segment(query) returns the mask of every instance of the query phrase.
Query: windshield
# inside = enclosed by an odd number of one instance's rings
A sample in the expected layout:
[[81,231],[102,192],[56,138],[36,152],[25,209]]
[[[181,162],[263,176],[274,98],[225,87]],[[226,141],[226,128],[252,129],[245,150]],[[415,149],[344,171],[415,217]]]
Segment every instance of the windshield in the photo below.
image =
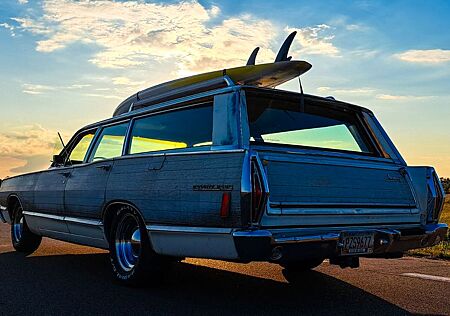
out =
[[329,150],[348,151],[368,154],[375,152],[361,126],[356,113],[352,111],[321,105],[316,105],[306,100],[302,106],[299,101],[282,99],[275,96],[250,94],[247,99],[247,103],[251,142],[260,143],[319,148]]

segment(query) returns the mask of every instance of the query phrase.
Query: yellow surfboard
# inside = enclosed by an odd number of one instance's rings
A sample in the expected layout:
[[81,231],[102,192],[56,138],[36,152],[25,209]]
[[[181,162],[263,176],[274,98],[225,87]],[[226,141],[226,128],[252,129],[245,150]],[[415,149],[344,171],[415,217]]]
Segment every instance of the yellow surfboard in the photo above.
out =
[[235,84],[256,86],[261,87],[275,87],[303,74],[313,66],[305,61],[285,61],[283,62],[270,63],[244,66],[209,72],[192,76],[171,81],[154,87],[165,86],[170,89],[177,88],[209,80],[227,75],[232,79]]
[[132,104],[143,99],[148,99],[157,98],[161,99],[166,98],[177,98],[184,94],[187,95],[191,92],[190,88],[198,84],[227,76],[237,85],[247,85],[259,87],[268,87],[272,88],[299,76],[308,71],[313,66],[305,61],[282,61],[278,62],[244,66],[220,70],[204,73],[167,82],[148,88],[128,98],[119,105],[114,112],[114,116],[127,112],[132,109]]

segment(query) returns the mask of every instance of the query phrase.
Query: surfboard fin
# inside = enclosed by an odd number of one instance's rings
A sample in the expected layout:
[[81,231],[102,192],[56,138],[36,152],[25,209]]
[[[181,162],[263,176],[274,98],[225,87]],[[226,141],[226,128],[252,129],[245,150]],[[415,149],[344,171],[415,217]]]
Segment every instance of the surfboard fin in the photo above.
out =
[[256,47],[252,52],[246,64],[247,66],[250,65],[255,65],[256,59],[257,54],[260,48],[258,47]]
[[292,58],[292,56],[288,56],[289,49],[293,41],[293,40],[297,33],[296,30],[289,35],[283,43],[278,53],[274,62],[290,61]]

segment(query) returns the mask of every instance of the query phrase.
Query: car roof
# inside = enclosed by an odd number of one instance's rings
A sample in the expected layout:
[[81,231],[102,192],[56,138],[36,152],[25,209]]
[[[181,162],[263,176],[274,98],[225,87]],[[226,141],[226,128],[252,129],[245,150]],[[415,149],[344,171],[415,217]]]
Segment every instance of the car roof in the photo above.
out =
[[[191,95],[189,95],[165,102],[155,104],[125,113],[103,120],[87,125],[78,130],[76,134],[83,131],[119,122],[130,119],[136,116],[140,116],[149,113],[162,111],[176,108],[180,105],[185,103],[212,97],[216,95],[232,92],[236,92],[242,89],[251,93],[292,99],[292,98],[300,100],[302,93],[285,90],[259,87],[242,85],[235,85],[227,87]],[[369,109],[353,104],[337,100],[331,97],[324,97],[307,94],[303,94],[305,100],[328,106],[349,109],[355,111],[372,113]]]

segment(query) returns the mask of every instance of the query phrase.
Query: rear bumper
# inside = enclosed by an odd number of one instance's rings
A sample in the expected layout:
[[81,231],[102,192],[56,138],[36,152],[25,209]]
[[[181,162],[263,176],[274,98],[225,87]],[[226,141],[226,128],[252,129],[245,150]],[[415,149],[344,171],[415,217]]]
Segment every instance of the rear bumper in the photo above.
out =
[[10,223],[11,222],[10,218],[9,213],[6,207],[0,205],[0,222],[6,223]]
[[[341,244],[340,242],[342,234],[348,231],[330,232],[324,232],[312,235],[300,235],[293,230],[278,231],[262,230],[233,231],[233,236],[238,254],[240,259],[249,261],[256,260],[275,260],[274,255],[274,249],[276,249],[278,254],[282,254],[278,260],[284,261],[297,260],[316,257],[331,258],[339,256]],[[447,233],[449,227],[445,224],[431,224],[426,226],[419,232],[412,233],[405,230],[385,229],[365,229],[363,230],[373,232],[375,237],[373,254],[363,256],[390,257],[410,249],[420,248],[432,246],[437,244],[443,240]]]

